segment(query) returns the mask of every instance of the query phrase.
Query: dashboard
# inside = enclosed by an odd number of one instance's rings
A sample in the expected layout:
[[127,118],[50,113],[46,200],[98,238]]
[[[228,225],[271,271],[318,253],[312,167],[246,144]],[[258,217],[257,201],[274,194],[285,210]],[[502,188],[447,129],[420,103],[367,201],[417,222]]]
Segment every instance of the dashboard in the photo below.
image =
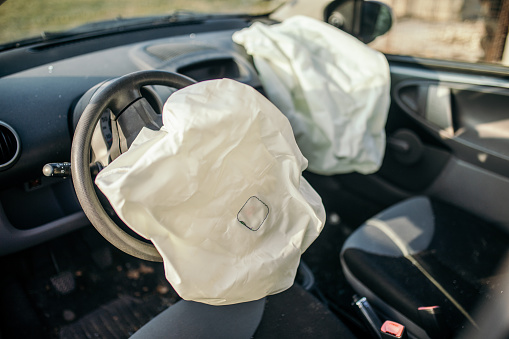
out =
[[[77,200],[70,178],[45,177],[42,172],[44,164],[70,161],[70,151],[74,129],[87,102],[93,94],[93,87],[109,79],[140,70],[155,69],[181,73],[199,81],[221,78],[231,78],[250,85],[261,91],[261,85],[249,57],[241,47],[232,42],[231,36],[236,31],[248,26],[251,22],[241,19],[216,19],[173,27],[139,30],[106,36],[39,45],[0,53],[0,141],[0,256],[21,250],[90,224],[86,218]],[[103,163],[107,161],[107,152],[111,135],[108,112],[104,112],[96,130],[94,153]],[[160,112],[163,104],[174,90],[158,86],[146,88],[143,94],[154,108]]]

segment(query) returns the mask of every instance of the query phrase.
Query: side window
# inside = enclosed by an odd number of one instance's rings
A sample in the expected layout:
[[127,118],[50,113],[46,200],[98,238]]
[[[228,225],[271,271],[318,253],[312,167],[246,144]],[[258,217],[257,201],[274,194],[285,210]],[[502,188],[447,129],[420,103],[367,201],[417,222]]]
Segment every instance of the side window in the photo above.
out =
[[507,38],[509,21],[509,0],[380,0],[392,8],[394,19],[393,26],[389,32],[371,42],[369,46],[385,53],[390,54],[477,63],[488,63],[509,66],[509,42]]

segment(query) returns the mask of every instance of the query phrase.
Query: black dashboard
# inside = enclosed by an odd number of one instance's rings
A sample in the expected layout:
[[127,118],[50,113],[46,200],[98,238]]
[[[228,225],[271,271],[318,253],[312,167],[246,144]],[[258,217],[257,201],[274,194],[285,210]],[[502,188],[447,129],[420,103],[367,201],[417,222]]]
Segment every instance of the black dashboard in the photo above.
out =
[[[182,24],[170,27],[138,30],[102,36],[48,43],[0,53],[0,141],[0,150],[2,154],[0,169],[0,255],[8,254],[40,243],[89,224],[76,198],[70,178],[53,178],[43,176],[42,169],[46,163],[70,162],[70,152],[74,127],[80,113],[79,100],[90,88],[106,80],[139,70],[157,69],[181,73],[200,81],[218,78],[232,78],[261,90],[261,85],[249,57],[242,48],[232,42],[231,37],[234,32],[250,24],[249,20],[237,19],[225,19]],[[154,106],[159,107],[173,91],[157,86],[147,91]],[[98,126],[107,145],[107,118],[102,126]]]

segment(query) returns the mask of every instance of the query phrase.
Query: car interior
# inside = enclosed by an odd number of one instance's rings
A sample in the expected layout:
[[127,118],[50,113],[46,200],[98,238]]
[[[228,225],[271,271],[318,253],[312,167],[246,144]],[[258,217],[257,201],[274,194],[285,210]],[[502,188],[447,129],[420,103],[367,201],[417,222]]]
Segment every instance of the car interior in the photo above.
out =
[[[508,304],[509,273],[506,259],[509,240],[509,71],[503,66],[456,62],[386,54],[390,70],[390,106],[385,127],[386,147],[381,169],[372,174],[351,173],[327,175],[304,171],[303,176],[320,196],[326,211],[326,223],[315,242],[302,254],[294,285],[288,290],[256,301],[219,307],[183,300],[166,280],[161,257],[153,245],[127,227],[92,181],[110,160],[125,152],[143,125],[159,129],[163,104],[176,90],[206,80],[228,78],[250,86],[266,95],[251,55],[231,38],[234,33],[257,22],[272,25],[279,23],[268,15],[250,16],[222,15],[120,29],[102,35],[63,36],[47,41],[25,44],[0,50],[0,338],[277,338],[505,338],[509,335]],[[350,11],[345,1],[336,1],[323,16],[328,19],[335,8],[344,8],[359,23],[343,29],[366,43],[381,34],[371,20],[385,10]],[[137,115],[117,124],[115,114],[132,102],[134,82],[145,105]],[[94,106],[99,95],[116,99],[109,107]],[[111,88],[123,78],[126,85],[116,92]],[[351,1],[359,9],[364,1]],[[93,198],[83,205],[83,196]]]

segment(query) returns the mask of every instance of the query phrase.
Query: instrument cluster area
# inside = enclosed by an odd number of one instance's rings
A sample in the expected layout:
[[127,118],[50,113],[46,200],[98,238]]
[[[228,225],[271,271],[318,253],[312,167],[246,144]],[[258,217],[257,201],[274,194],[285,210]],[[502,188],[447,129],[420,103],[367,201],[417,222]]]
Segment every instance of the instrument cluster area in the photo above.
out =
[[[261,85],[251,60],[242,47],[234,44],[230,36],[241,27],[234,29],[225,29],[177,35],[154,39],[150,37],[150,32],[144,32],[146,38],[134,43],[88,48],[92,41],[75,42],[75,50],[83,49],[82,53],[69,57],[66,44],[33,50],[34,58],[53,58],[61,52],[61,58],[52,62],[18,71],[0,78],[0,130],[10,135],[4,146],[0,141],[2,156],[6,159],[6,165],[0,167],[0,255],[12,253],[38,244],[89,224],[77,200],[70,178],[60,178],[44,177],[42,170],[45,164],[69,162],[73,133],[80,116],[98,84],[129,73],[142,70],[161,70],[180,73],[199,81],[223,78],[229,78],[248,84],[261,91]],[[95,159],[107,164],[108,151],[111,141],[111,125],[109,112],[105,111],[96,129],[97,133],[93,147]],[[163,104],[176,89],[159,86],[143,88],[143,95],[156,112],[162,112]]]

